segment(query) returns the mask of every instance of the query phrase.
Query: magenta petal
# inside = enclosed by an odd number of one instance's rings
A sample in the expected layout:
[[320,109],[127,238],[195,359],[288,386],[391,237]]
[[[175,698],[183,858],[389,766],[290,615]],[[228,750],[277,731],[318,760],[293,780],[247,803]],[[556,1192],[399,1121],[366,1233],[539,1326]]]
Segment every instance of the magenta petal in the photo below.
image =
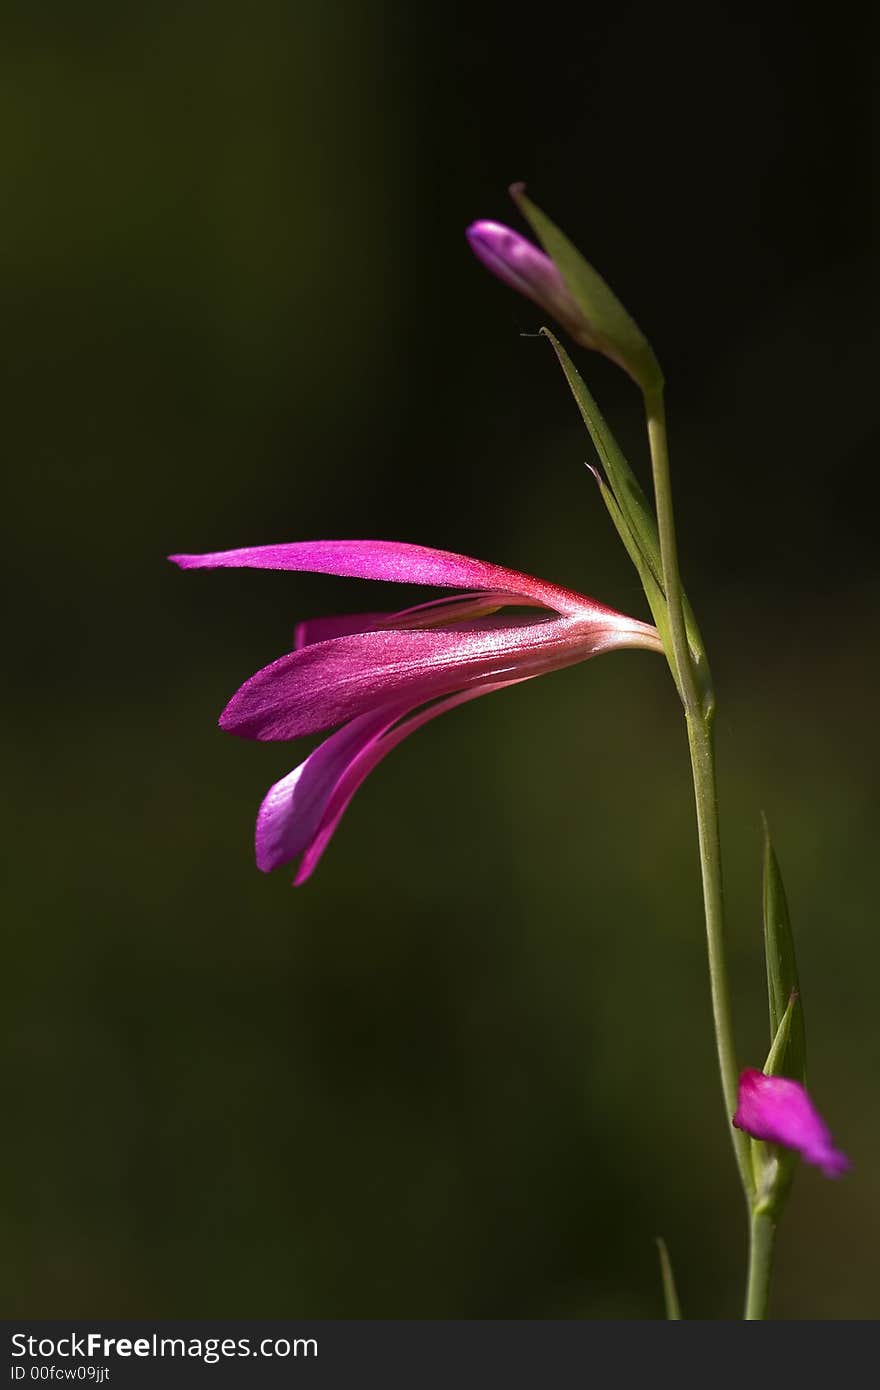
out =
[[388,612],[364,613],[314,618],[300,621],[294,629],[294,648],[298,650],[306,646],[344,636],[375,630],[378,625],[392,616]]
[[[485,591],[444,597],[395,612],[375,612],[323,617],[301,621],[294,630],[294,649],[337,637],[377,630],[459,626],[463,622],[481,618],[515,602],[530,606],[530,601],[505,591]],[[516,626],[519,620],[511,617],[508,624]]]
[[259,671],[238,690],[221,715],[221,727],[240,736],[264,740],[286,740],[334,726],[382,704],[401,699],[412,706],[472,684],[526,678],[584,660],[597,652],[619,646],[657,646],[656,633],[646,625],[614,615],[614,619],[598,622],[556,618],[539,624],[460,632],[427,630],[366,632],[316,644],[288,654]]
[[[497,614],[499,610],[515,606],[525,606],[537,610],[541,618],[545,618],[549,609],[521,595],[513,595],[508,591],[486,590],[475,593],[458,594],[433,600],[388,615],[375,626],[384,628],[405,629],[461,627],[463,623]],[[505,620],[510,626],[521,625],[521,618],[508,616]]]
[[830,1132],[801,1084],[788,1078],[768,1076],[754,1069],[746,1069],[741,1074],[739,1081],[738,1107],[732,1123],[755,1138],[797,1150],[810,1163],[818,1167],[829,1177],[838,1177],[852,1166],[846,1155],[834,1147]]
[[347,767],[328,800],[323,819],[312,841],[305,850],[294,880],[295,887],[303,884],[315,870],[352,799],[367,777],[390,752],[404,739],[427,723],[463,703],[518,683],[510,681],[481,686],[477,689],[459,693],[437,702],[410,718],[404,719],[393,729],[366,742],[360,752]]
[[315,572],[342,576],[431,586],[499,590],[531,600],[562,613],[573,614],[583,610],[586,603],[598,612],[608,611],[571,591],[500,566],[454,553],[407,543],[377,540],[329,540],[250,547],[198,555],[179,554],[168,557],[183,569],[233,567]]
[[266,873],[293,859],[307,847],[319,829],[329,800],[339,780],[360,752],[397,719],[403,711],[400,706],[386,706],[349,722],[319,745],[297,768],[272,786],[264,799],[257,816],[255,844],[257,866]]

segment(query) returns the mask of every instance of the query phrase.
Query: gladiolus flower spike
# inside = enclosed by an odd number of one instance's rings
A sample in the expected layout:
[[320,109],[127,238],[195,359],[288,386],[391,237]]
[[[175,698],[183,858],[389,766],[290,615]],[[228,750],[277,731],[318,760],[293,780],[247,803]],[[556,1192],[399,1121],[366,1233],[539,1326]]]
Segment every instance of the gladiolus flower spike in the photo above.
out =
[[814,1106],[806,1090],[799,1082],[780,1076],[769,1076],[754,1069],[745,1069],[739,1079],[738,1107],[732,1124],[753,1137],[798,1151],[806,1161],[818,1167],[828,1177],[839,1177],[851,1167],[850,1161],[844,1153],[834,1147],[830,1131]]
[[391,614],[373,613],[303,622],[296,628],[295,649],[256,673],[234,695],[219,719],[223,730],[257,740],[285,740],[340,726],[295,769],[271,788],[257,814],[256,859],[264,872],[301,857],[294,883],[303,883],[314,870],[354,794],[371,771],[404,738],[435,717],[467,701],[620,647],[663,651],[656,629],[574,592],[506,568],[448,552],[405,543],[337,540],[264,546],[198,555],[170,556],[181,569],[239,567],[311,572],[467,590]]

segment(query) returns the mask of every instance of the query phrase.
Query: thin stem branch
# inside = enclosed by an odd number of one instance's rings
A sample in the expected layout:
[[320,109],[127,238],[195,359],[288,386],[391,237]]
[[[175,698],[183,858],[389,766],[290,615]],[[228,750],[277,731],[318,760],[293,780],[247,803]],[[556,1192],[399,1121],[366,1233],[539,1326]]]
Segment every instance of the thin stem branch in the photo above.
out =
[[764,1320],[767,1314],[774,1251],[776,1224],[772,1216],[766,1212],[754,1211],[751,1218],[749,1264],[744,1320]]

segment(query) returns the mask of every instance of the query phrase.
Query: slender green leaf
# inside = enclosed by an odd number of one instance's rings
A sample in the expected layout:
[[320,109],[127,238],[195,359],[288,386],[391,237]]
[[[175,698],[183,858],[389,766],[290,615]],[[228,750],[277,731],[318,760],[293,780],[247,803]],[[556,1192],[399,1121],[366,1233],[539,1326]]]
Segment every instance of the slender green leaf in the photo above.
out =
[[774,1044],[786,1014],[790,1012],[787,1037],[776,1063],[776,1073],[805,1081],[805,1030],[794,942],[786,896],[777,858],[773,849],[766,820],[764,826],[763,897],[764,933],[771,1040]]
[[666,1244],[662,1237],[656,1237],[656,1243],[659,1257],[665,1309],[667,1320],[682,1320],[682,1316],[671,1262]]
[[645,392],[659,389],[663,383],[662,373],[651,346],[638,326],[607,284],[556,225],[526,196],[523,185],[513,185],[510,191],[518,207],[560,272],[568,290],[589,324],[591,341],[585,345],[595,347],[623,367]]
[[551,343],[565,375],[571,391],[601,461],[608,482],[653,579],[662,592],[662,570],[657,525],[650,503],[600,411],[596,402],[564,347],[547,328],[541,330]]
[[[673,675],[676,679],[676,668],[668,637],[668,620],[657,524],[652,507],[605,420],[596,402],[564,347],[550,330],[545,328],[540,331],[551,343],[601,462],[617,511],[613,511],[604,492],[603,499],[627,551],[640,576],[657,627],[664,642]],[[700,680],[707,691],[711,684],[703,643],[689,602],[684,595],[685,624]]]

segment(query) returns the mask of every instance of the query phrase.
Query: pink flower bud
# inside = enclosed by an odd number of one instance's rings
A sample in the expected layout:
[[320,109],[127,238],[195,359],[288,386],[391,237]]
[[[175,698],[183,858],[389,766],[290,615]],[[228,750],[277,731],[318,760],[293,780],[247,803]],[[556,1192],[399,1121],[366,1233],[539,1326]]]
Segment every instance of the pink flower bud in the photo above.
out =
[[593,329],[573,298],[553,260],[532,243],[513,230],[493,221],[482,220],[471,224],[466,233],[471,248],[482,263],[507,285],[535,302],[562,326],[577,343],[593,350],[599,346]]

